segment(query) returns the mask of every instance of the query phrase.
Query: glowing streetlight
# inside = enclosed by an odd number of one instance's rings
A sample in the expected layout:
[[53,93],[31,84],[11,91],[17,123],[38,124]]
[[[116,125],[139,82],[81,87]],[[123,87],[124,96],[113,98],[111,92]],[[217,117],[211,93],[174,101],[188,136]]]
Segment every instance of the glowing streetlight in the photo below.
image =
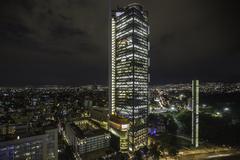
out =
[[175,107],[172,106],[171,109],[172,111],[175,110]]
[[224,111],[229,111],[230,110],[227,106],[226,108],[225,106]]

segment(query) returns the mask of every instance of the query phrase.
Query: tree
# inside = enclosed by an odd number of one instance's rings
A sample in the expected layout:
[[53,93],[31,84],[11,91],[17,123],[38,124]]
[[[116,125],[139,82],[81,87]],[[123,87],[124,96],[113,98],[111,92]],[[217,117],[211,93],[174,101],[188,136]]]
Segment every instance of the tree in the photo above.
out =
[[176,156],[178,153],[178,148],[174,146],[169,146],[168,151],[169,155],[172,156]]
[[153,156],[154,159],[159,159],[160,155],[161,155],[159,145],[160,147],[159,143],[155,143],[154,145],[153,142],[150,146],[149,152],[151,156]]
[[143,156],[141,150],[140,149],[134,153],[134,157],[133,160],[143,160]]
[[128,160],[129,159],[129,155],[126,153],[124,153],[118,152],[116,155],[115,159],[118,160]]

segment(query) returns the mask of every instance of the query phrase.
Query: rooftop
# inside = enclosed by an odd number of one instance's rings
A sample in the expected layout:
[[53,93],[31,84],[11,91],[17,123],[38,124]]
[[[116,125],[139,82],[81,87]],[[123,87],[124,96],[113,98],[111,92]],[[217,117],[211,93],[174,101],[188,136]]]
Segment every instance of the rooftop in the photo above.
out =
[[86,119],[84,120],[78,121],[70,124],[73,131],[74,131],[76,136],[80,138],[93,137],[99,135],[101,135],[105,133],[109,133],[106,130],[102,129],[95,124],[90,120]]
[[[35,136],[40,135],[46,134],[45,133],[46,130],[56,129],[57,127],[55,123],[51,121],[47,121],[47,122],[42,123],[42,127],[38,127],[32,126],[25,124],[15,124],[17,125],[11,124],[4,124],[0,126],[1,128],[0,138],[0,142],[12,140],[19,138],[17,137],[23,138]],[[8,134],[7,132],[8,129]]]
[[111,115],[110,117],[110,121],[112,121],[119,124],[129,124],[129,120],[126,118],[116,115]]

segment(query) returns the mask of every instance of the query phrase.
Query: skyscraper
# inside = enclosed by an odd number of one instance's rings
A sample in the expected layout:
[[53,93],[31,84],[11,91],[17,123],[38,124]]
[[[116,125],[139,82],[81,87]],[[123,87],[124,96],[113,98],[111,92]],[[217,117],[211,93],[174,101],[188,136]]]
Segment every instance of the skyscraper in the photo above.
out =
[[192,144],[196,147],[200,146],[199,145],[199,80],[193,80],[192,83]]
[[112,115],[116,115],[127,118],[129,120],[130,128],[128,132],[129,148],[130,151],[134,151],[140,147],[147,144],[147,137],[148,131],[147,126],[148,104],[148,88],[149,76],[148,72],[149,62],[148,53],[150,45],[149,42],[149,33],[148,14],[140,4],[134,3],[122,8],[118,8],[112,11],[111,22],[111,54],[110,61],[111,65],[110,72],[111,77],[110,78],[110,111]]

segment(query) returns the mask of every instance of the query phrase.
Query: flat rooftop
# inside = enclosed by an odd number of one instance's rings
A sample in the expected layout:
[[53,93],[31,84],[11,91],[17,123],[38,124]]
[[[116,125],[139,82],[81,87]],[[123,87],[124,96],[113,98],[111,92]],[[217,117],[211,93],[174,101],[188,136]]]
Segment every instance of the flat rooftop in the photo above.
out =
[[129,124],[129,120],[126,118],[119,116],[115,115],[111,115],[109,120],[118,124]]
[[0,134],[0,142],[6,141],[13,140],[17,139],[18,135],[21,138],[25,138],[35,136],[46,134],[45,133],[46,130],[57,129],[57,127],[56,123],[50,122],[46,123],[43,123],[43,126],[39,127],[34,127],[36,126],[30,127],[26,124],[17,125],[12,124],[10,125],[4,124],[6,125],[1,125],[0,127],[5,127],[9,129],[11,128],[12,132],[7,134]]
[[101,135],[109,132],[99,127],[90,120],[88,120],[84,119],[86,120],[81,120],[70,124],[71,127],[75,133],[76,136],[80,138],[87,138],[96,136]]

